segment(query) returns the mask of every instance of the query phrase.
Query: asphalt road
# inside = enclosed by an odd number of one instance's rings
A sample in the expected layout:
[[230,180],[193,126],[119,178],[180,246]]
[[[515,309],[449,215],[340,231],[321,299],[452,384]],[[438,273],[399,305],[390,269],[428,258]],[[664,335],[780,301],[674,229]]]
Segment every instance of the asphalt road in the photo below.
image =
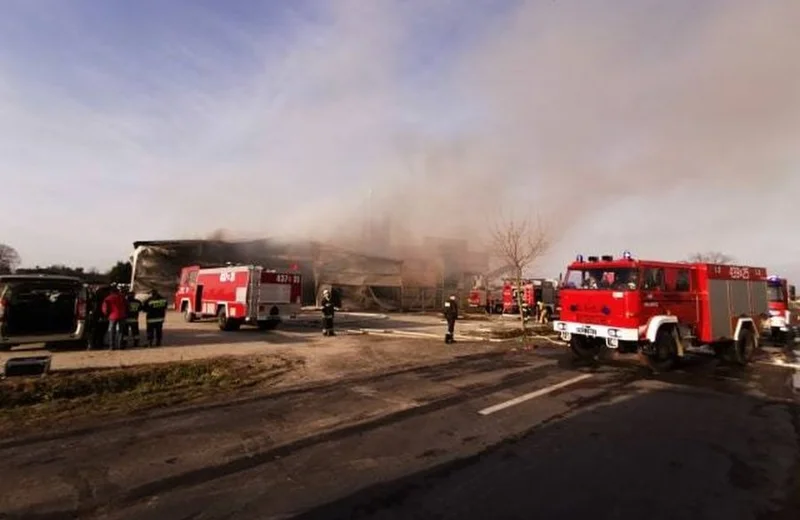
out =
[[528,518],[701,519],[800,518],[800,416],[791,388],[792,370],[760,365],[739,371],[705,358],[687,363],[682,369],[656,378],[630,359],[586,367],[574,366],[562,350],[499,351],[458,357],[438,364],[322,384],[216,406],[162,412],[77,432],[50,432],[37,438],[0,440],[3,492],[0,496],[0,518],[217,519],[318,518]]

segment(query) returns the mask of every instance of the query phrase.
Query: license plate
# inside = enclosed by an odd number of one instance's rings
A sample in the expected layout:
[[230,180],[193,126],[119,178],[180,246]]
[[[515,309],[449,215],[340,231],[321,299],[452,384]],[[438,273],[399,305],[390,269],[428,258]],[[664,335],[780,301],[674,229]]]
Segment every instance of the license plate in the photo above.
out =
[[597,334],[597,330],[590,327],[579,327],[576,329],[576,333],[581,334],[588,336],[596,336]]

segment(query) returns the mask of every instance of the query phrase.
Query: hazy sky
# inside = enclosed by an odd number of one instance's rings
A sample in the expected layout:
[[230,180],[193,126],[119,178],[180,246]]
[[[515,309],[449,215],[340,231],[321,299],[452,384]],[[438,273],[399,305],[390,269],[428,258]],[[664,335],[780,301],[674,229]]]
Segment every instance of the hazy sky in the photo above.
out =
[[280,234],[323,237],[345,231],[362,212],[367,191],[373,189],[373,208],[390,212],[411,236],[446,234],[477,239],[486,231],[486,214],[503,207],[519,214],[537,212],[547,221],[556,244],[540,266],[550,276],[576,254],[632,252],[655,259],[680,259],[697,250],[723,250],[745,263],[764,265],[800,278],[800,240],[797,235],[800,189],[800,1],[682,0],[322,1],[0,0],[0,175],[4,200],[0,240],[18,248],[25,264],[65,263],[104,268],[129,254],[133,240],[201,236],[222,227],[247,237]]

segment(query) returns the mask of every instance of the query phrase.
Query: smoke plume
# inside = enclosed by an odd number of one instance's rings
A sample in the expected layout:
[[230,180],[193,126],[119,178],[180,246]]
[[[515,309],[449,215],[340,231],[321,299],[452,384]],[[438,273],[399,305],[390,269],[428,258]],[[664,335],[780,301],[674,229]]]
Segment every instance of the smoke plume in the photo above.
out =
[[[771,198],[780,198],[798,163],[797,139],[800,128],[800,31],[796,30],[800,4],[789,0],[757,3],[741,1],[709,2],[521,2],[484,23],[471,26],[472,36],[461,40],[459,51],[439,65],[434,79],[412,91],[398,73],[409,44],[425,17],[456,20],[460,5],[404,7],[348,2],[338,9],[331,49],[294,57],[296,70],[312,66],[309,81],[326,92],[309,106],[287,104],[287,137],[295,144],[306,140],[311,154],[329,146],[358,164],[351,178],[340,170],[331,170],[330,187],[350,187],[301,213],[311,218],[295,218],[286,232],[317,235],[358,233],[367,215],[391,214],[395,236],[411,240],[424,234],[477,238],[486,230],[486,216],[502,207],[518,214],[538,212],[562,234],[612,204],[642,198],[652,200],[651,208],[686,226],[674,205],[660,210],[657,204],[675,190],[706,191],[705,203],[722,209],[722,220],[738,217],[737,197],[757,188]],[[431,130],[439,118],[450,126],[444,131]],[[365,209],[368,188],[372,190],[372,211]],[[684,257],[692,251],[676,251],[674,257]]]
[[[98,263],[97,255],[121,256],[134,240],[206,235],[214,229],[229,229],[225,236],[331,239],[358,245],[366,223],[390,220],[392,240],[411,244],[431,235],[467,238],[480,246],[493,213],[540,214],[557,240],[545,267],[556,270],[568,253],[618,252],[624,245],[643,255],[680,259],[696,251],[717,250],[747,262],[790,264],[800,257],[800,245],[780,238],[795,233],[792,212],[800,189],[800,58],[800,3],[795,0],[556,0],[442,1],[339,0],[332,2],[249,3],[246,10],[217,9],[209,4],[150,3],[122,24],[118,8],[21,2],[9,4],[8,23],[0,23],[0,130],[8,137],[0,173],[8,178],[9,213],[16,215],[6,239],[32,261],[43,263]],[[136,218],[113,219],[120,209],[140,211]],[[45,54],[40,35],[50,35]],[[14,52],[23,43],[29,52]]]

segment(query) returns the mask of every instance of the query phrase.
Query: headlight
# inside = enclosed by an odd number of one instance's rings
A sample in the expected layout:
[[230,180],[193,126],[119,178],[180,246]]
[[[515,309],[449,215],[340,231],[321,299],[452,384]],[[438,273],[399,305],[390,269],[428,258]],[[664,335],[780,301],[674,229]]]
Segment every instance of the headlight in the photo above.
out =
[[560,331],[565,331],[566,329],[567,328],[565,323],[558,323],[557,325],[557,329]]
[[613,338],[617,338],[619,337],[619,333],[618,329],[608,329],[608,333],[609,337]]

